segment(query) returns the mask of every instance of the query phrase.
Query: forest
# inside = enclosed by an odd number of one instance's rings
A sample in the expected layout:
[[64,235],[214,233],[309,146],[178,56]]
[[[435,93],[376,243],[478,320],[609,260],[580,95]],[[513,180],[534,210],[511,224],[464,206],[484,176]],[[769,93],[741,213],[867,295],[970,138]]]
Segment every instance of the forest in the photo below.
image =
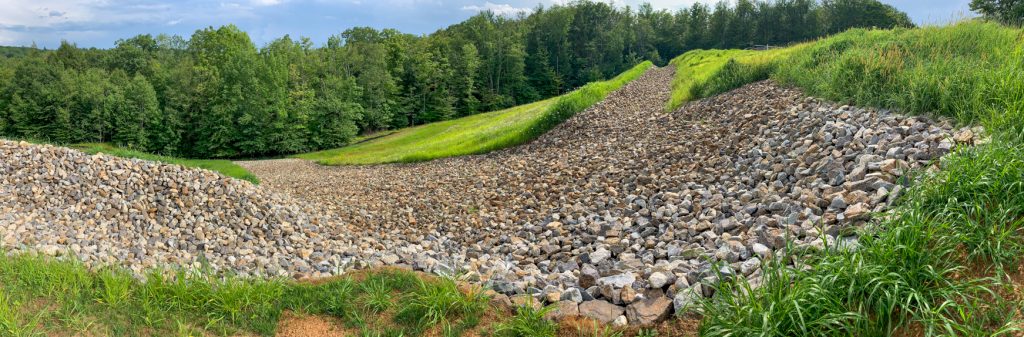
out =
[[511,18],[484,11],[450,27],[420,37],[395,30],[358,27],[345,30],[318,46],[308,38],[284,36],[258,48],[246,33],[232,25],[197,30],[191,37],[139,35],[117,41],[112,49],[82,48],[65,41],[55,50],[4,47],[0,56],[0,136],[60,143],[105,142],[152,153],[195,158],[230,158],[282,155],[344,146],[358,134],[411,126],[501,109],[559,95],[592,81],[609,78],[646,59],[663,66],[670,58],[692,49],[746,48],[758,45],[783,45],[817,38],[855,27],[893,28],[914,26],[906,14],[875,0],[793,0],[720,2],[713,6],[701,4],[673,12],[653,9],[648,3],[633,9],[586,0],[536,9]]

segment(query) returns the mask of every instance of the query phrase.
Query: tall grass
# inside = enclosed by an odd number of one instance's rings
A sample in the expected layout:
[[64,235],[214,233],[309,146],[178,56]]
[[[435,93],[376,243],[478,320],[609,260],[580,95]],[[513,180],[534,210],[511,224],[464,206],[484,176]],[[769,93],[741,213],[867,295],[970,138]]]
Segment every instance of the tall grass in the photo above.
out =
[[[302,283],[285,279],[254,279],[220,275],[207,271],[176,272],[152,271],[142,280],[132,277],[126,270],[113,268],[92,271],[76,260],[59,260],[41,256],[0,254],[0,335],[62,335],[67,333],[87,335],[169,335],[173,331],[202,331],[222,335],[251,332],[263,335],[273,335],[284,310],[335,316],[357,328],[373,330],[372,318],[383,315],[382,311],[397,306],[400,311],[423,313],[432,320],[459,321],[461,330],[472,328],[478,322],[488,300],[477,292],[461,293],[451,280],[424,280],[410,272],[387,270],[368,273],[360,280],[341,278],[315,284]],[[429,326],[414,322],[402,328],[408,331],[421,331]],[[436,299],[437,294],[443,294],[443,300]]]
[[854,104],[891,108],[907,113],[930,114],[953,118],[962,124],[984,124],[993,142],[975,147],[961,147],[937,163],[941,170],[917,174],[912,188],[882,220],[861,230],[858,250],[831,248],[822,253],[793,252],[766,265],[764,281],[757,288],[741,280],[721,283],[715,297],[703,303],[702,336],[840,336],[943,335],[968,336],[1017,334],[1017,303],[1008,274],[1019,269],[1024,248],[1024,59],[1022,31],[990,23],[967,22],[945,27],[885,30],[853,30],[813,43],[804,44],[773,53],[760,54],[768,61],[754,62],[730,56],[708,61],[719,64],[708,74],[674,87],[680,97],[705,97],[758,79],[769,78],[801,88],[812,95]]
[[654,64],[643,62],[610,80],[591,83],[565,95],[508,109],[404,129],[383,137],[341,148],[298,155],[294,157],[312,160],[327,165],[374,164],[396,162],[417,162],[455,156],[485,153],[526,143],[538,137],[579,112],[604,99],[608,94],[640,76]]

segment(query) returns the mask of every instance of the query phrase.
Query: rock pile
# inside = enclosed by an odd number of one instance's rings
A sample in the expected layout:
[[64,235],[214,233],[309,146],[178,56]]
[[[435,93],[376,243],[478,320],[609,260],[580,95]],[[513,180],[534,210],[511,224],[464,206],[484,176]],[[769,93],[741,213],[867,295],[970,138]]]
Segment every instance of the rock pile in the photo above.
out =
[[341,222],[312,206],[298,203],[287,197],[267,192],[247,182],[223,177],[210,171],[102,155],[91,155],[65,148],[0,140],[0,238],[5,249],[16,251],[33,250],[52,255],[74,254],[88,265],[122,265],[138,272],[151,267],[173,265],[196,268],[203,258],[214,268],[233,270],[243,275],[314,275],[331,274],[343,265],[342,249],[349,246]]
[[[853,247],[857,244],[852,229],[883,208],[904,190],[899,178],[905,171],[925,167],[959,143],[973,141],[971,130],[957,130],[948,122],[828,103],[766,81],[758,83],[666,113],[660,110],[669,93],[672,69],[656,69],[530,144],[486,155],[445,159],[426,163],[347,167],[325,167],[297,160],[262,161],[242,163],[262,178],[265,185],[326,206],[359,226],[361,240],[383,255],[362,257],[368,263],[404,264],[416,269],[442,273],[461,270],[467,280],[484,282],[508,298],[498,302],[528,303],[527,298],[559,306],[552,315],[581,315],[612,323],[651,323],[713,290],[703,285],[722,277],[744,277],[759,282],[761,263],[792,239],[796,245],[818,247],[837,242]],[[722,262],[723,269],[711,271],[709,260]]]

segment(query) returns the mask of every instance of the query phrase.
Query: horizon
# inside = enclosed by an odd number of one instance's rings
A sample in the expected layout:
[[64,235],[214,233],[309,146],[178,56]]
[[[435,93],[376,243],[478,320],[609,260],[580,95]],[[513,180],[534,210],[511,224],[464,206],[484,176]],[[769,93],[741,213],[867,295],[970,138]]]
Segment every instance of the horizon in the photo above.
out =
[[[48,0],[4,0],[8,10],[0,14],[0,45],[56,49],[63,40],[82,48],[112,48],[117,40],[142,34],[191,36],[196,30],[233,24],[246,32],[255,45],[261,46],[287,34],[293,38],[308,37],[317,45],[323,45],[329,36],[338,34],[348,28],[366,26],[378,29],[393,28],[405,33],[417,35],[429,34],[462,21],[482,11],[490,10],[499,15],[513,15],[530,11],[538,6],[548,7],[567,2],[559,0],[499,0],[489,1],[467,0],[444,1],[440,0],[383,0],[372,2],[360,0],[333,1],[321,0],[243,0],[221,1],[188,0],[166,1],[128,0],[115,3],[97,0],[76,3]],[[917,25],[944,24],[974,15],[968,8],[969,0],[953,0],[935,4],[927,0],[881,1],[907,13]],[[713,5],[718,0],[652,0],[606,1],[620,7],[629,6],[633,8],[648,2],[656,9],[673,11],[701,2]]]

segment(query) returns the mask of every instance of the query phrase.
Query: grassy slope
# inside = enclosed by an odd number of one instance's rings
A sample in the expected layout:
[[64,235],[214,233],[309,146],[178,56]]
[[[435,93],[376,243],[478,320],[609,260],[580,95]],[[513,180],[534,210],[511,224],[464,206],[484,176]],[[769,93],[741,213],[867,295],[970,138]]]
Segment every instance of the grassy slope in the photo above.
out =
[[508,109],[403,129],[387,136],[340,148],[298,155],[294,157],[317,161],[325,165],[370,164],[397,162],[414,162],[454,156],[484,153],[525,143],[539,136],[573,115],[600,101],[608,94],[643,74],[653,64],[644,62],[608,81],[592,83],[565,95]]
[[[702,336],[774,336],[1003,335],[1018,334],[1020,277],[1016,278],[1024,251],[1024,107],[1024,47],[1021,30],[972,21],[952,26],[905,30],[854,30],[823,40],[769,53],[727,52],[700,62],[694,79],[677,79],[671,109],[687,99],[705,97],[766,77],[801,88],[813,95],[862,105],[894,108],[907,113],[934,114],[954,118],[964,124],[984,124],[993,141],[989,144],[959,148],[939,164],[940,172],[919,172],[914,186],[890,214],[861,233],[860,248],[854,251],[832,249],[821,252],[793,251],[783,258],[808,268],[797,268],[775,261],[768,262],[765,281],[753,291],[745,281],[719,283],[716,297],[703,303]],[[676,60],[681,64],[715,52],[697,51]]]
[[482,150],[491,148],[498,144],[503,144],[508,142],[505,138],[511,136],[526,123],[536,119],[553,103],[554,98],[503,110],[468,116],[463,118],[439,122],[403,129],[389,135],[339,148],[297,155],[295,157],[311,160],[330,165],[345,164],[366,164],[415,161],[414,158],[438,158],[483,152]]
[[146,160],[199,168],[215,171],[226,176],[249,181],[255,183],[259,183],[259,179],[252,173],[228,160],[187,159],[157,155],[113,146],[106,143],[80,143],[69,145],[69,147],[75,149],[88,153],[93,154],[100,152],[110,155],[127,158],[136,158]]

